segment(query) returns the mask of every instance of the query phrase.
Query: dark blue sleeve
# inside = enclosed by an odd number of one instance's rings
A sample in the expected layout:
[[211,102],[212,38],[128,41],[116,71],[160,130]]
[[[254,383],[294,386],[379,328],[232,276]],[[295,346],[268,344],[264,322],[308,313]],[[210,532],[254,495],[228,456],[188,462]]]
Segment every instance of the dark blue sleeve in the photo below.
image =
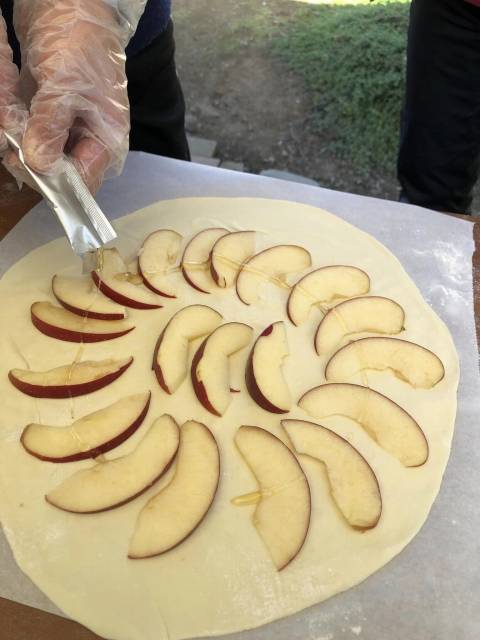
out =
[[148,0],[144,13],[141,18],[135,33],[127,48],[127,56],[133,56],[138,53],[152,42],[166,27],[169,21],[171,12],[171,0]]
[[[127,56],[133,56],[151,43],[155,37],[162,33],[169,21],[171,12],[171,0],[148,0],[144,13],[141,18],[135,33],[127,48]],[[20,65],[20,47],[14,32],[13,25],[13,0],[0,0],[0,8],[7,24],[9,41],[13,51],[15,64]]]

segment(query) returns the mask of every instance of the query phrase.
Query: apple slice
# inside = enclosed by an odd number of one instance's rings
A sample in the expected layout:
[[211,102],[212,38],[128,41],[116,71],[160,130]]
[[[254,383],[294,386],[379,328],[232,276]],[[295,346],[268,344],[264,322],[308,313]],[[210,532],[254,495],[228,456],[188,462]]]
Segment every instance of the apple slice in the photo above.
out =
[[66,309],[78,315],[101,320],[117,320],[125,318],[126,314],[125,309],[121,306],[115,303],[101,293],[95,285],[90,277],[84,278],[78,278],[61,276],[55,275],[52,280],[52,291],[59,303]]
[[130,281],[132,274],[129,273],[127,266],[116,249],[103,249],[99,255],[97,268],[91,272],[92,279],[101,292],[116,303],[132,308],[139,309],[157,309],[161,307],[156,296],[150,291],[141,288]]
[[193,421],[188,421],[180,428],[180,440],[174,477],[168,485],[148,501],[139,514],[129,550],[128,557],[134,559],[146,558],[162,554],[177,546],[193,533],[205,517],[215,497],[220,477],[220,456],[216,441],[210,430],[203,424]]
[[364,332],[390,334],[399,334],[404,327],[405,314],[403,308],[397,303],[390,299],[377,296],[368,296],[345,301],[337,305],[328,311],[320,323],[315,336],[315,347],[317,354],[321,355],[332,351],[346,335]]
[[[309,528],[311,508],[310,490],[307,478],[295,456],[283,442],[267,430],[254,426],[240,426],[235,437],[235,444],[258,483],[259,489],[257,504],[252,518],[253,523],[269,552],[278,571],[284,569],[299,553],[305,541]],[[248,504],[251,500],[245,500],[241,497],[233,500],[234,504]]]
[[48,302],[34,302],[31,307],[31,320],[35,327],[44,334],[50,337],[65,341],[84,343],[99,342],[120,337],[135,329],[132,325],[123,320],[99,320],[81,317],[63,308],[58,307]]
[[94,269],[99,271],[106,276],[110,277],[120,273],[122,274],[129,275],[128,268],[125,262],[121,256],[117,248],[103,248],[103,247],[94,252],[88,254],[95,265]]
[[298,281],[292,289],[287,304],[287,314],[292,323],[297,326],[306,321],[310,313],[312,307],[322,303],[327,303],[338,298],[348,298],[368,293],[370,286],[370,280],[368,275],[360,269],[352,266],[334,265],[320,268],[306,275]]
[[376,526],[380,518],[382,510],[382,500],[378,481],[371,467],[359,451],[346,440],[331,430],[317,424],[300,420],[283,420],[282,425],[285,429],[296,452],[322,461],[325,465],[334,502],[351,527],[363,530],[372,528]]
[[246,368],[246,385],[252,399],[261,407],[267,411],[274,413],[286,413],[290,410],[292,403],[290,392],[282,372],[282,362],[289,354],[287,339],[284,323],[280,321],[268,326],[256,340],[249,357]]
[[26,451],[41,460],[64,463],[96,457],[120,445],[132,435],[142,423],[148,411],[151,396],[149,392],[129,396],[93,413],[87,415],[68,426],[59,427],[33,423],[27,426],[22,433],[21,442]]
[[433,388],[445,375],[444,367],[440,359],[431,351],[415,343],[395,338],[381,337],[370,337],[357,340],[343,347],[334,354],[327,364],[325,371],[325,377],[327,381],[345,381],[366,368],[380,371],[391,370],[395,376],[417,388]]
[[168,273],[175,265],[179,254],[182,241],[182,236],[173,230],[161,229],[149,235],[144,242],[139,252],[138,265],[139,271],[143,279],[145,286],[155,293],[165,297],[172,298],[176,298],[176,292],[175,288],[169,280]]
[[295,245],[277,245],[258,253],[245,262],[238,274],[236,282],[236,290],[241,301],[248,305],[257,302],[259,297],[258,290],[262,282],[268,281],[285,286],[285,279],[287,275],[301,271],[311,266],[311,255],[305,248]]
[[202,305],[191,305],[180,310],[171,318],[158,339],[154,352],[152,368],[161,387],[169,394],[173,394],[186,377],[188,372],[188,357],[189,343],[195,339],[209,334],[222,322],[222,316],[212,308]]
[[219,228],[210,228],[202,231],[193,237],[187,245],[184,252],[182,260],[182,272],[185,279],[194,289],[204,293],[210,293],[216,286],[215,282],[210,271],[210,258],[213,247],[217,240],[228,233],[227,229]]
[[172,417],[165,414],[156,420],[133,452],[122,457],[97,463],[92,467],[78,471],[63,482],[45,496],[47,502],[60,509],[75,513],[91,514],[109,510],[124,505],[140,495],[149,488],[168,470],[176,455],[180,439],[178,426]]
[[318,386],[305,393],[300,399],[298,405],[312,417],[319,419],[336,415],[344,416],[355,421],[385,450],[396,458],[406,467],[416,467],[425,463],[429,453],[428,442],[421,428],[411,415],[389,398],[370,388],[352,384],[335,383]]
[[255,231],[238,231],[229,233],[219,238],[214,245],[211,254],[211,274],[218,287],[225,288],[231,287],[235,282],[238,273],[244,262],[254,254],[255,248]]
[[8,376],[12,384],[22,392],[30,396],[40,398],[53,398],[58,399],[75,397],[94,392],[110,384],[123,374],[133,362],[133,356],[120,360],[108,359],[100,361],[92,361],[76,362],[49,370],[40,372],[20,369],[12,369]]
[[229,380],[229,356],[244,348],[251,341],[253,329],[245,324],[234,322],[222,325],[213,331],[204,341],[197,351],[193,359],[191,370],[191,375],[193,387],[198,399],[205,408],[216,416],[223,416],[231,401],[231,388]]

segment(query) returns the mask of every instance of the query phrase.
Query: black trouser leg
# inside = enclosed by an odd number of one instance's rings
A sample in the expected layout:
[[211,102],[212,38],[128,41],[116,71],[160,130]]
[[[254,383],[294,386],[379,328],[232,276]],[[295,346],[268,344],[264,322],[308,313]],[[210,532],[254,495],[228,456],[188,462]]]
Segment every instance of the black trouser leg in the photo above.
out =
[[406,98],[403,115],[400,147],[398,161],[398,176],[402,191],[401,200],[433,209],[463,213],[468,212],[472,201],[472,191],[480,169],[480,9],[461,0],[413,0],[411,7],[408,48]]
[[131,115],[130,149],[190,161],[190,154],[186,137],[184,124],[185,114],[185,105],[182,90],[176,72],[174,57],[175,46],[173,35],[173,25],[170,20],[169,27],[145,49],[135,56],[128,59],[126,64]]

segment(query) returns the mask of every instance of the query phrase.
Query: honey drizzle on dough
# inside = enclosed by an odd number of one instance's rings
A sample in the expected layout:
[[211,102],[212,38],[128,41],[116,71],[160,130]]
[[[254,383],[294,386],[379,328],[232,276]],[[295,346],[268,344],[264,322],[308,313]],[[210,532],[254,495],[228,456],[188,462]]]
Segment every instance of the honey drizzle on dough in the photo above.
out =
[[[84,344],[85,343],[81,342],[78,347],[77,351],[71,364],[68,369],[66,379],[66,383],[68,386],[71,382],[73,377],[73,373],[76,366],[81,363],[85,348]],[[74,399],[70,392],[69,394],[70,408],[70,415],[73,422],[75,420]],[[83,320],[87,320],[86,316]]]
[[255,504],[259,503],[261,500],[263,495],[261,491],[255,491],[250,493],[235,497],[231,499],[231,503],[235,506],[241,506]]

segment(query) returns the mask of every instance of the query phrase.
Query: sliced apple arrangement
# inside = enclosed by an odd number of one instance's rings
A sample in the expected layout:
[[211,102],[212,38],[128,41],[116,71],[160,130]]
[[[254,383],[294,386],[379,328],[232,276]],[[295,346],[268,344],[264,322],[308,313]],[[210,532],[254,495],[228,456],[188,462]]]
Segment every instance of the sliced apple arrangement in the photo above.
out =
[[[350,382],[356,375],[369,370],[391,373],[415,388],[431,389],[442,380],[446,371],[436,354],[417,344],[394,337],[404,330],[405,312],[396,301],[370,293],[371,279],[362,269],[349,265],[328,265],[300,275],[312,266],[311,254],[302,246],[282,244],[256,251],[256,232],[209,228],[197,233],[181,251],[183,237],[174,230],[161,229],[148,235],[138,253],[138,274],[131,273],[117,249],[104,249],[96,255],[91,277],[53,276],[52,293],[61,306],[43,300],[31,305],[31,322],[42,334],[64,341],[87,343],[117,339],[133,330],[125,309],[157,310],[179,294],[170,274],[180,270],[187,284],[200,293],[219,293],[234,286],[240,302],[251,306],[260,300],[262,287],[269,283],[289,291],[286,313],[294,328],[282,321],[272,322],[258,335],[245,362],[245,386],[252,401],[269,413],[289,414],[294,402],[282,367],[289,354],[288,332],[307,322],[316,307],[323,315],[315,333],[314,345],[317,355],[328,358],[324,371],[326,382],[309,390],[298,400],[298,407],[316,420],[342,415],[352,420],[382,449],[406,467],[419,467],[428,461],[429,445],[422,429],[413,416],[388,397],[368,387]],[[121,457],[95,460],[91,467],[76,472],[44,496],[52,507],[78,514],[93,514],[120,507],[146,492],[174,465],[170,481],[144,505],[139,514],[127,554],[132,559],[150,558],[167,552],[186,540],[205,518],[215,498],[220,478],[220,453],[214,435],[207,426],[192,419],[179,427],[172,416],[163,415],[151,425],[133,451]],[[234,505],[255,505],[252,521],[279,572],[298,556],[307,538],[311,512],[310,486],[300,463],[306,456],[324,464],[333,501],[347,525],[362,532],[378,525],[382,512],[381,486],[370,463],[350,442],[326,426],[300,419],[281,420],[281,438],[258,426],[241,426],[234,437],[237,450],[257,481],[257,491],[232,499]],[[202,339],[194,354],[190,369],[191,384],[199,403],[215,417],[224,416],[239,389],[230,372],[231,358],[251,344],[254,328],[241,322],[225,322],[221,314],[210,306],[194,304],[182,307],[167,320],[154,348],[152,367],[161,389],[173,395],[188,377],[192,342]],[[30,424],[22,431],[21,444],[29,454],[49,463],[65,463],[97,458],[127,441],[143,423],[150,405],[149,392],[127,396],[66,426]],[[134,357],[68,363],[49,370],[11,369],[8,379],[21,393],[37,398],[71,398],[100,390],[126,373]],[[342,343],[365,333],[376,335]],[[299,274],[297,282],[289,285],[292,275]]]
[[183,254],[181,267],[184,278],[194,289],[204,293],[208,293],[217,286],[211,272],[211,256],[213,248],[217,240],[228,233],[227,229],[219,228],[206,229],[197,234],[187,245]]
[[122,336],[133,330],[134,326],[124,320],[100,320],[81,316],[62,307],[58,307],[46,301],[32,303],[31,310],[31,319],[34,326],[45,335],[60,340],[81,343],[90,343],[111,340]]
[[246,260],[250,258],[255,252],[255,231],[238,231],[225,234],[218,239],[213,246],[210,258],[210,269],[212,277],[218,287],[223,288],[228,288],[234,285],[239,271]]
[[289,354],[285,325],[281,322],[277,322],[267,327],[260,335],[253,346],[248,360],[246,370],[246,385],[252,399],[261,407],[267,411],[274,413],[287,413],[292,405],[291,395],[282,371],[282,365],[284,360]]
[[309,273],[298,281],[292,289],[287,304],[287,314],[292,323],[298,326],[306,321],[313,307],[330,302],[337,299],[354,297],[368,293],[370,286],[370,277],[363,271],[353,266],[335,265],[320,268]]
[[238,273],[236,281],[236,290],[239,298],[245,305],[251,305],[259,300],[259,289],[261,284],[269,281],[281,286],[289,288],[285,280],[288,275],[302,271],[311,266],[311,255],[305,248],[295,245],[278,245],[266,249],[246,260]]
[[197,351],[193,359],[191,369],[191,375],[193,387],[198,399],[203,406],[214,415],[222,416],[230,404],[232,391],[229,373],[229,357],[248,345],[252,337],[253,329],[245,324],[233,322],[222,325],[213,331],[204,341]]
[[283,420],[282,425],[286,431],[295,450],[298,454],[307,455],[324,463],[326,468],[333,500],[349,525],[356,529],[369,529],[375,527],[379,521],[382,509],[382,502],[379,485],[375,473],[360,452],[346,440],[331,430],[323,426],[301,420]]
[[129,368],[133,361],[133,357],[119,360],[109,359],[99,361],[90,361],[76,362],[45,371],[35,371],[20,369],[12,369],[9,373],[9,379],[14,386],[27,395],[38,398],[55,398],[60,399],[71,398],[94,392],[110,384],[118,378]]
[[256,426],[241,426],[235,435],[235,443],[241,455],[252,472],[258,484],[258,492],[234,499],[234,504],[243,505],[252,503],[256,505],[252,520],[254,525],[270,554],[277,571],[284,569],[299,553],[306,539],[309,527],[311,509],[310,490],[308,481],[296,457],[281,440],[268,431]]
[[222,322],[222,316],[212,308],[202,305],[191,305],[180,310],[170,320],[160,335],[155,348],[152,367],[159,383],[163,390],[169,394],[174,393],[187,376],[188,370],[188,355],[189,345],[191,341],[211,333]]
[[178,425],[170,415],[163,415],[154,422],[134,451],[122,457],[96,463],[91,468],[78,471],[46,495],[47,502],[60,509],[71,512],[88,514],[101,512],[121,506],[138,497],[158,481],[171,465],[177,453],[180,438]]
[[436,354],[418,344],[397,338],[377,337],[369,337],[356,340],[343,347],[333,355],[326,365],[325,372],[325,380],[334,382],[348,380],[358,373],[365,370],[390,371],[398,378],[417,388],[431,388],[443,379],[445,373],[443,364]]
[[[159,302],[157,296],[150,291],[134,284],[137,279],[130,274],[127,266],[121,257],[117,249],[102,249],[98,255],[98,263],[96,269],[92,270],[91,275],[94,282],[100,291],[116,303],[129,307],[137,309],[157,309],[162,306]],[[143,282],[142,277],[139,282]]]
[[177,292],[169,280],[169,275],[176,265],[179,254],[183,236],[172,230],[161,229],[149,235],[143,244],[140,250],[138,260],[138,268],[141,276],[146,287],[156,294],[169,298],[173,298],[177,297]]
[[327,312],[318,327],[315,337],[315,348],[318,355],[329,354],[342,340],[346,336],[358,333],[397,334],[404,329],[405,314],[403,308],[392,299],[376,296],[354,298],[338,304]]
[[205,517],[213,502],[217,491],[220,475],[220,457],[217,443],[211,431],[204,425],[195,421],[189,421],[180,428],[180,440],[174,477],[169,484],[147,502],[139,514],[134,533],[131,540],[128,555],[132,559],[148,558],[162,554],[177,546],[192,534]]
[[96,286],[91,277],[77,278],[55,275],[52,280],[52,291],[55,297],[62,306],[69,311],[78,315],[100,320],[120,320],[126,317],[125,308],[103,295]]
[[[175,461],[175,472],[170,482],[147,502],[140,512],[130,546],[128,554],[131,559],[148,558],[159,555],[179,545],[198,527],[211,507],[217,491],[220,475],[220,458],[218,446],[212,433],[204,424],[189,420],[180,429],[172,417],[165,414],[155,421],[135,449],[125,456],[95,463],[92,467],[78,471],[64,481],[45,496],[46,501],[51,505],[62,510],[78,514],[93,514],[117,508],[137,498],[156,483]],[[99,417],[105,425],[108,415],[104,415]],[[85,436],[85,430],[81,430],[80,437]]]
[[51,426],[33,423],[26,427],[21,436],[21,443],[27,452],[41,460],[52,462],[63,463],[81,460],[96,457],[117,447],[130,437],[141,425],[148,411],[151,394],[147,392],[128,396],[106,407],[79,419],[69,426]]
[[382,394],[372,389],[358,385],[343,383],[333,383],[322,385],[308,391],[300,398],[298,405],[312,417],[319,419],[337,415],[346,417],[357,422],[377,444],[407,467],[416,467],[424,464],[428,457],[428,442],[421,428],[411,415],[396,403]]

